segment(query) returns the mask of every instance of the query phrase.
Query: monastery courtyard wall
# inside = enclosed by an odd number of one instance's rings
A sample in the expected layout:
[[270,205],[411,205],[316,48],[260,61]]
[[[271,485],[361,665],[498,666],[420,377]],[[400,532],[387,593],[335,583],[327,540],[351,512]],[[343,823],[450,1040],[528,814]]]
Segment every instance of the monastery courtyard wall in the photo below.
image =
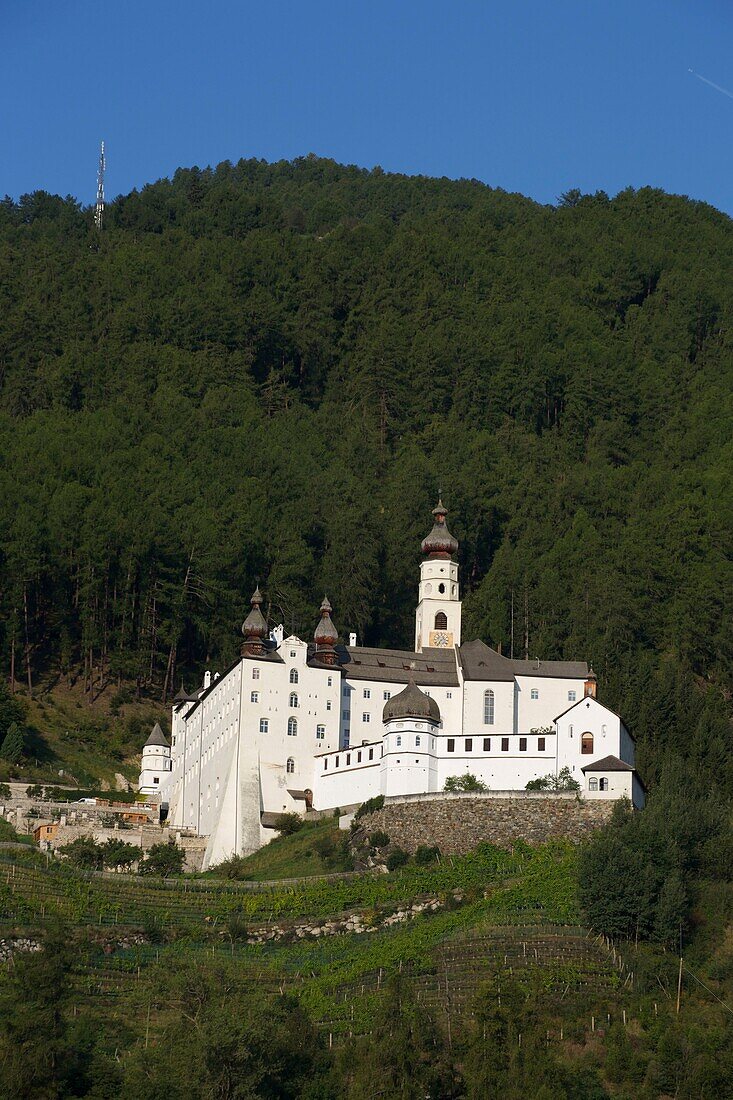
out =
[[536,846],[556,837],[579,842],[609,821],[615,803],[614,799],[585,801],[574,792],[492,792],[482,793],[443,793],[409,796],[387,800],[383,808],[360,819],[358,832],[366,837],[378,830],[389,834],[391,844],[413,854],[419,845],[437,845],[444,855],[463,855],[482,841],[509,848],[519,839]]

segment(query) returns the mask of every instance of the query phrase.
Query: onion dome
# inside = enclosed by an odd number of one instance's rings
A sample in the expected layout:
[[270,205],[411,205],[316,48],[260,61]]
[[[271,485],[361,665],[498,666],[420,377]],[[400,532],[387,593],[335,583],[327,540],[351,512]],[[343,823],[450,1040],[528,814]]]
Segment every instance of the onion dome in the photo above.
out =
[[316,647],[316,658],[330,664],[335,663],[336,655],[334,648],[338,638],[338,632],[331,618],[332,606],[325,595],[319,610],[321,617],[314,633],[314,639]]
[[430,558],[449,559],[458,551],[458,542],[448,531],[445,520],[447,514],[447,510],[440,499],[433,511],[434,525],[431,531],[421,544],[422,552]]
[[159,723],[156,722],[145,744],[145,748],[152,746],[168,748],[170,747],[160,726]]
[[383,710],[383,722],[399,719],[411,718],[439,723],[441,719],[440,710],[436,701],[425,693],[416,685],[414,678],[410,676],[407,686],[400,692],[385,703]]
[[261,656],[265,651],[264,640],[267,636],[268,630],[266,621],[260,610],[263,599],[257,586],[251,598],[251,609],[242,626],[242,630],[245,640],[242,649],[243,654],[247,653]]

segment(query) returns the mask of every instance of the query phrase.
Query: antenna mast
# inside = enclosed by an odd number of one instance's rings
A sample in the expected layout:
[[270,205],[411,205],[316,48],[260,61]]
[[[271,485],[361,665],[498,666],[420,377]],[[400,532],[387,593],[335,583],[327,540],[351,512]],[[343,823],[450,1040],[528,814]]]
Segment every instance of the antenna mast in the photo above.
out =
[[105,203],[104,194],[104,176],[106,164],[104,140],[102,141],[100,147],[97,178],[97,193],[94,220],[97,230],[101,231],[103,222],[104,208]]

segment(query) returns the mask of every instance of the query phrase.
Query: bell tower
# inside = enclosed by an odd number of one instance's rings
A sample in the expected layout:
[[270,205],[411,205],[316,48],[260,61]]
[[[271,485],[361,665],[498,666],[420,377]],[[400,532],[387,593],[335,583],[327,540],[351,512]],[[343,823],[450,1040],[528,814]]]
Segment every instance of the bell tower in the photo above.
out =
[[458,549],[458,542],[449,532],[445,522],[447,511],[440,499],[433,511],[434,525],[430,533],[422,542],[422,551],[425,556],[420,568],[419,601],[416,612],[415,652],[420,652],[427,648],[452,648],[461,644],[461,607],[458,578],[458,565],[453,559]]

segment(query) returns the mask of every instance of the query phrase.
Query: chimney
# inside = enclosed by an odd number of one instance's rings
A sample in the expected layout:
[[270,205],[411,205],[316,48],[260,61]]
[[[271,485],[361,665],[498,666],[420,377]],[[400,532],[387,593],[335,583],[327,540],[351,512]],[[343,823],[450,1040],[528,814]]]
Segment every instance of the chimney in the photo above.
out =
[[349,647],[353,647],[357,645],[357,634],[354,632],[349,632]]
[[590,669],[584,685],[584,698],[590,697],[595,699],[597,694],[597,679],[592,667]]
[[207,690],[211,685],[211,678],[212,680],[211,671],[207,670],[204,676],[204,690]]

